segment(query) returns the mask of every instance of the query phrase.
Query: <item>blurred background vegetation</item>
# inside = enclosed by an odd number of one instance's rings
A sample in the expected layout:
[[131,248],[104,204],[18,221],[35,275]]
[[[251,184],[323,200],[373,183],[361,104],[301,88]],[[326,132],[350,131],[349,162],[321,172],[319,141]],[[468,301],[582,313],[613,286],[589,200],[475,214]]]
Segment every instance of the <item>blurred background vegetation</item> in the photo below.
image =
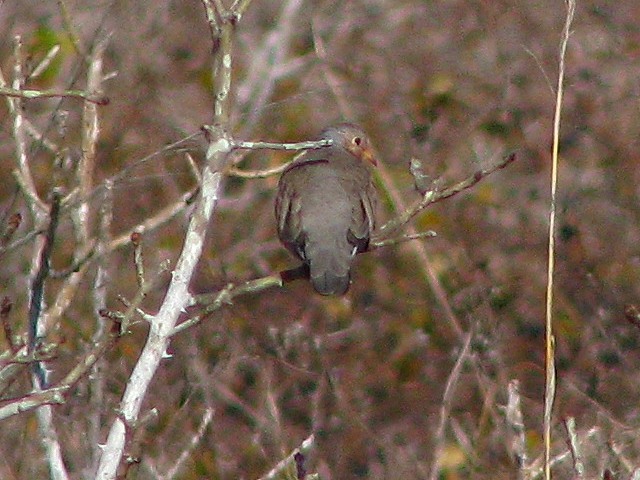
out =
[[[420,158],[427,173],[444,184],[456,182],[516,151],[517,161],[460,195],[432,206],[415,220],[417,230],[435,229],[438,237],[385,248],[359,257],[348,297],[321,298],[303,281],[244,298],[176,337],[144,405],[159,409],[159,417],[146,428],[136,478],[154,478],[171,467],[190,441],[206,409],[214,409],[211,424],[176,478],[257,479],[317,428],[323,432],[308,467],[329,479],[428,478],[437,444],[441,447],[439,478],[517,478],[504,409],[509,381],[520,381],[529,461],[540,457],[544,377],[544,318],[551,135],[560,34],[565,14],[564,2],[377,0],[254,0],[239,24],[235,47],[233,135],[242,140],[293,141],[311,139],[327,124],[346,118],[358,121],[371,136],[398,197],[385,199],[383,218],[418,198],[408,167],[410,158]],[[556,453],[566,451],[562,419],[572,415],[585,442],[588,478],[601,478],[605,468],[626,479],[640,460],[639,330],[625,320],[624,305],[640,303],[640,3],[633,0],[614,2],[580,1],[569,46],[562,128],[556,294],[558,388],[555,415]],[[99,108],[100,130],[92,218],[97,219],[102,182],[125,171],[115,182],[113,235],[128,234],[135,226],[197,185],[183,152],[186,148],[201,163],[203,140],[191,140],[140,164],[141,159],[195,132],[211,119],[211,42],[201,3],[169,1],[114,2],[65,2],[74,32],[87,48],[108,36],[104,71],[117,73],[104,84],[110,104]],[[273,213],[275,177],[264,179],[229,178],[192,291],[206,292],[296,265],[276,239]],[[26,84],[33,89],[83,88],[87,63],[76,53],[56,2],[0,1],[0,66],[8,79],[13,67],[13,36],[22,35],[27,66],[37,64],[55,43],[62,49],[43,75]],[[142,321],[108,353],[105,402],[97,413],[83,381],[66,404],[53,410],[72,478],[90,474],[86,418],[99,415],[103,440],[148,330]],[[68,152],[62,166],[34,139],[28,146],[37,188],[44,198],[80,157],[81,101],[51,98],[24,102],[26,118]],[[45,478],[46,471],[33,413],[6,419],[0,429],[0,478]],[[51,366],[54,382],[85,352],[94,330],[90,269],[54,337],[62,344]],[[0,294],[14,303],[10,319],[14,332],[25,332],[32,243],[0,255]],[[10,112],[5,101],[0,104],[0,221],[19,211],[24,217],[17,238],[34,228],[11,172],[16,164]],[[144,235],[145,263],[150,272],[179,254],[189,210]],[[132,297],[137,289],[130,245],[108,256],[110,309],[123,309],[117,296]],[[444,389],[469,331],[472,335],[469,355],[455,384],[443,435],[437,435]],[[54,269],[68,266],[73,243],[70,219],[62,217],[53,258]],[[262,151],[237,158],[242,168],[268,168],[286,162],[290,154]],[[2,394],[8,398],[30,391],[27,373]],[[163,286],[150,293],[144,308],[153,313],[163,298]],[[570,478],[573,471],[569,457],[554,467],[557,478]],[[53,295],[60,283],[50,281],[47,294]]]

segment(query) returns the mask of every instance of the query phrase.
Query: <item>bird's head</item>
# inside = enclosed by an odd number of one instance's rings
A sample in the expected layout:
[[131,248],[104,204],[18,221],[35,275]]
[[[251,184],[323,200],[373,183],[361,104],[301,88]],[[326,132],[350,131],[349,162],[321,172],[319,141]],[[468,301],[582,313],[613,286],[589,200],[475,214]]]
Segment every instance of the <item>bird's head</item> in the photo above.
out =
[[333,140],[333,146],[347,151],[357,158],[375,166],[377,165],[377,159],[373,147],[370,142],[368,137],[360,127],[351,123],[343,123],[329,127],[323,131],[322,138]]

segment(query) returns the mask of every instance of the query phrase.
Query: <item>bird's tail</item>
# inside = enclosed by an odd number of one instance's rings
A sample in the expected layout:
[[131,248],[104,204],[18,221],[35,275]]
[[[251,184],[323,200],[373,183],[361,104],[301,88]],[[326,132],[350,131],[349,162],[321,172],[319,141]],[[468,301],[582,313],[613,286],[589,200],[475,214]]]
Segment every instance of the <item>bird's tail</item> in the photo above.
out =
[[347,248],[332,248],[320,245],[314,245],[314,243],[308,243],[306,250],[306,254],[309,264],[311,282],[314,288],[319,294],[326,295],[343,295],[348,291],[350,284],[350,274],[351,264],[353,257]]

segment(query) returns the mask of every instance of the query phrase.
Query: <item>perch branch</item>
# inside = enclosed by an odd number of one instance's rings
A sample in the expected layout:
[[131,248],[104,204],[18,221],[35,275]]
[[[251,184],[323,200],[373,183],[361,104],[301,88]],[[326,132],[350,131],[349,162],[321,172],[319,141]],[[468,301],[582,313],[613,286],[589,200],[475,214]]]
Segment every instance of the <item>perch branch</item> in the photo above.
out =
[[228,304],[232,304],[233,299],[245,294],[260,292],[269,288],[282,286],[283,281],[279,273],[278,274],[248,281],[237,286],[230,284],[218,292],[211,294],[205,294],[194,296],[195,303],[205,307],[201,312],[178,325],[173,330],[171,335],[174,335],[201,322],[206,317],[223,306]]
[[96,94],[88,93],[84,91],[76,90],[61,91],[49,90],[13,89],[15,88],[0,87],[0,95],[16,98],[29,99],[58,98],[71,98],[86,101],[100,106],[109,105],[109,98],[105,96]]
[[392,232],[404,226],[416,215],[429,205],[451,197],[463,191],[472,187],[478,183],[484,178],[490,175],[497,170],[504,168],[516,159],[516,153],[511,153],[500,162],[488,168],[479,170],[466,179],[454,185],[442,190],[430,190],[424,193],[422,199],[416,202],[384,225],[380,228],[376,234],[376,241],[381,241],[377,238],[382,238],[388,235],[388,232]]
[[303,476],[298,475],[305,456],[309,456],[315,447],[315,436],[312,434],[305,439],[300,445],[300,447],[295,449],[290,455],[278,463],[275,467],[258,480],[275,480],[279,478],[290,478],[283,476],[288,472],[295,471],[296,473],[293,478],[306,478]]

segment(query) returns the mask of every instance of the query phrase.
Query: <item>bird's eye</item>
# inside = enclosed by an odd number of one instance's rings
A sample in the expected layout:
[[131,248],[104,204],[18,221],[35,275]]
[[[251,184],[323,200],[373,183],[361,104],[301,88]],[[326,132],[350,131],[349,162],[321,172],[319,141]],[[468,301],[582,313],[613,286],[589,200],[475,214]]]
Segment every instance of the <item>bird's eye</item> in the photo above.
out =
[[362,142],[362,138],[360,137],[354,137],[353,139],[353,143],[358,146],[360,146]]

